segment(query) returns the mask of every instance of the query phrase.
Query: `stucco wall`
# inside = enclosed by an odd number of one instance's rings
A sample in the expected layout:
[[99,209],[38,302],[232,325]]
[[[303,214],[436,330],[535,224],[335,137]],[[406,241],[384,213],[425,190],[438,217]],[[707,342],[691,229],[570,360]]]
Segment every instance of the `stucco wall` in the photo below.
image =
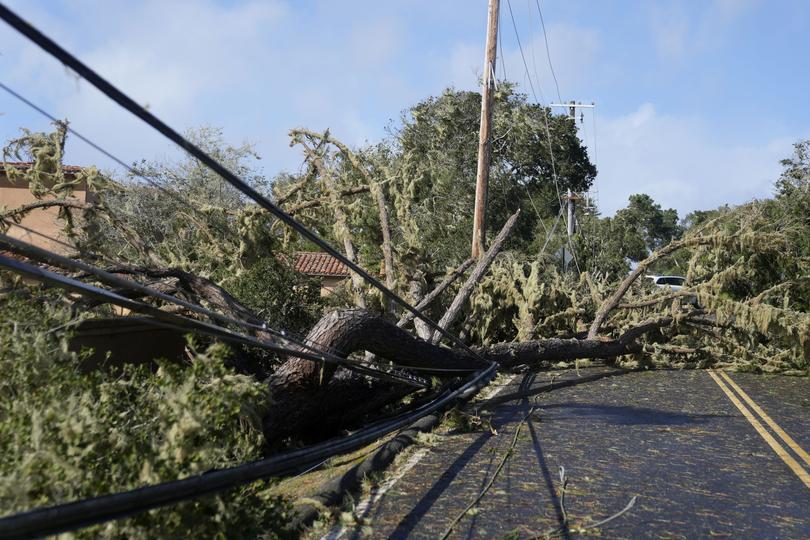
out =
[[[47,209],[36,209],[32,211],[22,220],[21,225],[34,230],[43,235],[61,240],[65,239],[62,231],[64,224],[58,217],[58,208],[49,208]],[[13,184],[7,179],[4,173],[0,171],[0,205],[7,210],[37,201],[26,185],[21,183]],[[42,248],[51,250],[55,252],[64,254],[67,250],[64,246],[33,233],[27,231],[20,227],[12,225],[7,234],[12,237],[20,239]],[[79,186],[73,191],[73,196],[82,202],[86,202],[86,190]]]
[[326,276],[321,278],[322,282],[321,283],[321,296],[323,297],[327,296],[344,280],[349,278],[343,277],[338,277]]

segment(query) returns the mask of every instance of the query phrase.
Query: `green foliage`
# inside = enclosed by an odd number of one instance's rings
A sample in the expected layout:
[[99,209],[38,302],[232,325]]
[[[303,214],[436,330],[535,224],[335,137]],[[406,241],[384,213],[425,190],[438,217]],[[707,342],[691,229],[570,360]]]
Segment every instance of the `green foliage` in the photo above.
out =
[[[447,90],[441,96],[425,100],[409,110],[391,145],[396,165],[390,188],[403,229],[403,237],[412,249],[423,250],[430,245],[432,260],[442,265],[460,259],[468,252],[474,197],[478,144],[478,127],[480,114],[480,95],[475,92]],[[574,124],[566,117],[552,114],[548,109],[529,103],[525,95],[515,93],[512,84],[501,84],[495,97],[487,224],[490,234],[494,234],[518,207],[526,210],[510,240],[513,246],[526,245],[531,241],[537,219],[556,215],[559,207],[557,188],[553,180],[553,170],[557,173],[560,189],[584,190],[589,186],[596,172],[577,136]],[[549,152],[549,144],[554,148],[554,163]]]
[[[724,210],[686,234],[685,238],[702,238],[689,251],[687,282],[693,301],[673,300],[666,290],[654,293],[642,284],[635,286],[624,300],[630,303],[658,298],[669,301],[652,302],[638,309],[616,311],[610,321],[617,334],[641,321],[669,314],[675,317],[675,325],[647,339],[653,361],[670,365],[725,365],[748,370],[805,373],[810,365],[810,316],[807,312],[806,282],[800,277],[808,275],[808,258],[802,254],[799,239],[803,233],[802,217],[783,213],[779,201],[767,200]],[[692,303],[707,311],[707,318],[700,324],[681,323],[684,314],[692,309]]]
[[[627,207],[619,210],[613,217],[601,218],[592,214],[578,216],[580,231],[575,238],[575,248],[578,258],[580,269],[617,278],[629,272],[631,262],[639,262],[674,239],[680,238],[684,229],[679,225],[677,211],[673,209],[664,209],[649,196],[645,194],[636,194],[629,197]],[[672,257],[659,262],[650,269],[651,273],[666,274],[685,274],[685,263],[676,257]]]
[[[80,258],[91,252],[95,264],[110,265],[109,261],[161,269],[178,268],[209,279],[226,288],[232,286],[247,304],[259,310],[273,323],[288,321],[293,330],[301,331],[314,321],[321,306],[315,283],[298,274],[278,258],[291,261],[291,256],[279,253],[280,241],[273,229],[274,218],[255,205],[246,203],[239,192],[196,160],[188,158],[177,162],[143,162],[136,166],[139,173],[149,178],[159,189],[134,177],[117,183],[97,175],[92,167],[74,177],[67,175],[61,162],[65,141],[66,125],[58,122],[56,132],[49,134],[27,133],[7,146],[4,153],[20,159],[37,157],[32,167],[24,169],[8,168],[15,181],[27,180],[34,195],[67,198],[78,181],[88,181],[93,193],[93,205],[81,214],[80,227],[70,228]],[[202,128],[187,134],[194,142],[260,191],[266,190],[264,178],[254,170],[252,161],[258,158],[250,145],[232,146],[223,141],[221,130]],[[73,218],[67,223],[73,227]]]
[[[775,201],[776,213],[794,217],[799,223],[799,230],[796,236],[796,248],[802,257],[810,257],[810,139],[797,142],[794,146],[794,152],[792,156],[782,161],[783,172],[776,184],[776,196]],[[808,287],[803,290],[808,301],[805,308],[810,310],[810,283]]]
[[605,285],[584,272],[579,278],[570,273],[562,274],[552,266],[544,266],[538,261],[532,261],[512,252],[498,260],[483,279],[471,298],[469,315],[467,323],[470,335],[476,340],[487,344],[500,341],[522,341],[539,338],[556,337],[570,337],[584,329],[583,322],[592,318]]
[[[367,173],[383,187],[390,206],[391,234],[397,259],[399,288],[414,280],[424,279],[428,288],[438,276],[436,268],[455,267],[469,255],[477,159],[480,93],[448,89],[439,96],[426,99],[403,112],[400,124],[391,128],[386,139],[375,145],[368,145],[355,151]],[[524,211],[509,241],[512,248],[520,249],[531,243],[539,220],[557,215],[559,202],[552,171],[556,169],[560,189],[586,190],[597,173],[576,133],[576,127],[567,117],[551,114],[549,109],[532,104],[509,83],[502,83],[495,98],[492,153],[487,224],[491,238],[510,215],[522,207]],[[382,243],[378,213],[371,192],[342,198],[350,233],[358,250],[361,264],[375,272],[380,269]],[[327,198],[328,192],[323,182],[323,172],[310,167],[304,174],[279,176],[274,187],[275,196],[290,210],[305,202]],[[341,191],[368,185],[366,178],[335,149],[323,151],[323,164]],[[334,242],[337,238],[331,224],[337,222],[331,208],[321,205],[296,213],[298,217]],[[554,166],[549,151],[549,144],[554,148]]]
[[320,283],[316,280],[295,271],[286,260],[272,255],[260,259],[233,280],[229,290],[247,307],[273,327],[282,327],[297,333],[305,334],[322,315],[323,301],[320,295]]
[[[225,366],[226,348],[217,344],[202,352],[189,345],[190,364],[185,366],[163,363],[154,373],[145,368],[127,368],[116,374],[83,374],[77,369],[78,356],[67,349],[68,334],[57,329],[69,321],[69,312],[52,299],[25,299],[18,290],[0,298],[0,367],[4,375],[0,385],[0,508],[2,514],[133,488],[148,484],[177,479],[261,457],[263,440],[259,419],[267,403],[266,387],[251,377],[237,374]],[[284,501],[270,495],[265,485],[254,484],[219,494],[80,531],[77,536],[99,538],[164,537],[232,537],[235,531],[246,538],[279,529],[289,508]]]
[[[268,213],[245,201],[237,190],[194,158],[184,158],[177,162],[142,162],[134,166],[138,172],[151,180],[151,185],[134,176],[121,183],[119,189],[102,192],[99,196],[116,220],[116,226],[108,227],[103,223],[89,223],[81,245],[86,250],[102,254],[111,259],[166,268],[179,268],[224,284],[261,258],[273,253],[278,245],[278,240],[270,230],[273,219]],[[267,190],[263,176],[254,170],[255,153],[250,145],[232,146],[224,142],[220,129],[202,128],[186,134],[192,141],[260,191]]]

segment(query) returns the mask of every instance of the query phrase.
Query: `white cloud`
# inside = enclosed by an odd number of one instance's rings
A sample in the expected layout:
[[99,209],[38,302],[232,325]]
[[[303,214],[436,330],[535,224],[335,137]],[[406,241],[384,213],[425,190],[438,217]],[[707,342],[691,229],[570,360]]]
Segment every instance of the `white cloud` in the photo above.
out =
[[659,114],[651,103],[645,103],[630,115],[600,121],[599,138],[599,171],[598,184],[601,207],[605,215],[611,215],[618,209],[626,205],[628,196],[635,193],[647,193],[663,206],[676,208],[682,217],[691,210],[710,209],[726,203],[736,204],[771,195],[773,184],[780,172],[779,160],[789,155],[793,139],[785,138],[775,139],[759,145],[732,145],[713,136],[711,127],[696,118],[670,116]]
[[647,5],[653,42],[660,59],[668,61],[679,61],[700,53],[706,49],[717,47],[725,41],[729,29],[741,18],[751,11],[760,0],[713,0],[690,5],[679,2],[652,2]]
[[[254,77],[261,62],[279,63],[274,51],[255,46],[263,36],[273,32],[284,18],[285,10],[281,3],[256,1],[226,7],[210,2],[148,2],[139,4],[82,2],[69,8],[93,14],[91,26],[84,17],[59,21],[46,10],[24,4],[18,8],[20,13],[62,43],[88,65],[158,116],[180,129],[207,123],[217,123],[223,118],[217,113],[227,108],[227,99],[206,108],[203,103],[244,87]],[[12,31],[4,30],[11,48],[1,61],[13,85],[57,116],[70,119],[76,129],[127,161],[173,151],[171,146],[84,81],[74,80],[62,66]],[[109,166],[98,154],[74,140],[68,148],[68,158],[78,163],[98,163]]]
[[690,22],[688,18],[683,5],[677,4],[666,6],[655,4],[652,13],[652,20],[651,24],[657,51],[660,57],[668,60],[681,58],[686,52],[689,47]]

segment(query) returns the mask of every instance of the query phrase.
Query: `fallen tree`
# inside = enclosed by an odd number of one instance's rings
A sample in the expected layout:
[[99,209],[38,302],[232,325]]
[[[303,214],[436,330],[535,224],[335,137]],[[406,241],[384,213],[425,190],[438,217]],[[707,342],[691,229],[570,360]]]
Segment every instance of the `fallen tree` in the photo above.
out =
[[[765,283],[735,298],[728,295],[755,260],[782,255],[791,244],[792,223],[771,223],[767,214],[755,205],[707,222],[652,253],[616,285],[585,273],[578,278],[545,269],[538,262],[501,254],[518,223],[519,211],[507,220],[480,261],[464,260],[429,292],[423,295],[426,252],[418,243],[415,194],[397,191],[395,212],[389,216],[384,188],[359,155],[329,134],[296,129],[290,133],[294,144],[303,145],[310,168],[304,176],[280,192],[277,201],[300,213],[315,211],[328,200],[334,218],[336,238],[342,242],[350,259],[361,263],[356,230],[350,224],[357,203],[350,198],[370,195],[378,209],[376,223],[382,229],[381,270],[390,286],[395,286],[394,275],[401,275],[415,305],[432,313],[441,328],[459,332],[474,344],[475,356],[464,350],[440,345],[438,331],[412,315],[402,315],[396,324],[385,314],[391,305],[379,302],[380,310],[340,308],[326,313],[310,327],[304,341],[338,356],[449,380],[481,368],[481,359],[498,364],[504,370],[522,368],[536,369],[563,362],[594,358],[637,364],[664,356],[704,361],[712,355],[721,362],[737,354],[752,358],[802,369],[810,348],[806,313],[770,304],[766,300],[794,290],[802,278]],[[227,290],[237,275],[256,258],[255,251],[274,246],[263,237],[275,224],[249,205],[234,209],[210,207],[202,211],[183,210],[196,238],[209,238],[226,262],[224,278],[214,279],[223,263],[210,258],[203,266],[146,243],[129,229],[105,199],[105,189],[122,187],[94,176],[95,172],[73,174],[103,188],[92,202],[76,204],[70,197],[72,182],[52,182],[64,140],[64,125],[52,137],[28,136],[27,144],[39,144],[41,163],[14,172],[18,181],[28,181],[39,195],[51,198],[4,212],[5,219],[18,221],[28,213],[53,206],[98,227],[100,221],[117,231],[141,263],[108,266],[106,271],[150,281],[150,285],[248,324],[247,333],[263,341],[276,339],[261,327],[267,319]],[[400,400],[413,389],[396,383],[373,381],[350,371],[300,358],[276,359],[276,366],[258,363],[243,350],[233,365],[244,372],[263,377],[273,400],[262,421],[267,442],[304,434],[326,435]],[[676,292],[651,291],[637,280],[654,263],[680,252],[690,253],[689,288]],[[355,276],[351,283],[357,307],[364,308],[370,293]],[[393,246],[390,228],[398,224],[404,232],[400,246]],[[70,214],[68,232],[80,239],[85,232]],[[219,232],[235,225],[238,242]],[[158,307],[177,311],[177,306],[151,300]],[[143,296],[128,290],[118,291],[132,297]],[[452,294],[443,310],[442,296]],[[469,272],[462,286],[453,285]],[[416,336],[406,330],[413,323]],[[41,183],[44,172],[51,181]],[[744,338],[753,328],[758,334]]]
[[[74,256],[239,321],[240,330],[259,340],[279,340],[265,325],[290,330],[290,304],[306,304],[309,310],[293,327],[311,347],[384,370],[397,368],[432,380],[436,389],[493,361],[502,371],[546,368],[593,357],[622,366],[720,366],[798,374],[807,373],[810,344],[806,215],[791,209],[807,197],[805,175],[791,180],[786,198],[750,204],[720,213],[668,244],[656,247],[629,275],[613,280],[599,274],[558,272],[548,260],[526,252],[525,244],[510,244],[522,225],[520,214],[504,215],[502,229],[481,261],[466,260],[467,252],[442,251],[421,237],[426,221],[444,219],[449,231],[455,216],[438,215],[429,177],[411,180],[414,161],[401,157],[408,166],[397,170],[397,159],[380,166],[326,134],[297,131],[311,166],[298,182],[276,187],[277,202],[313,225],[335,223],[320,232],[341,243],[353,260],[385,276],[387,283],[447,330],[461,336],[471,349],[448,347],[426,321],[390,311],[390,305],[356,278],[347,294],[321,299],[316,288],[287,273],[293,249],[308,246],[278,232],[278,222],[211,179],[178,182],[175,194],[183,204],[175,205],[156,190],[108,182],[86,173],[97,187],[92,202],[77,204],[70,200],[70,183],[59,182],[62,137],[27,137],[37,148],[33,166],[15,171],[17,181],[28,182],[43,201],[1,212],[6,227],[46,208],[60,208],[66,222],[65,239],[75,247]],[[191,364],[158,370],[155,374],[128,371],[121,386],[144,391],[167,442],[143,441],[156,463],[207,450],[200,421],[216,432],[217,417],[240,424],[221,436],[225,450],[204,463],[207,468],[274,450],[290,442],[324,438],[431,396],[435,388],[418,390],[406,384],[378,380],[341,367],[296,356],[264,358],[248,347],[233,347],[229,359],[220,345],[212,344],[211,355],[189,346]],[[65,366],[72,360],[50,330],[31,336],[28,350],[16,341],[18,321],[10,318],[0,328],[7,341],[32,359],[19,387],[33,388],[49,355],[56,355]],[[677,255],[688,262],[687,283],[682,291],[657,290],[639,278],[653,265]],[[72,389],[60,387],[60,393],[14,418],[38,418],[40,409],[68,424],[74,417],[53,404],[72,399]],[[204,319],[206,315],[122,286],[114,291],[164,310]],[[122,417],[108,404],[108,418],[93,427],[94,433],[126,433],[129,438],[145,437],[143,430],[117,424]],[[67,296],[58,300],[71,305],[73,314],[109,315],[102,305]],[[82,402],[99,401],[98,389],[117,388],[118,381],[93,381]],[[78,455],[74,447],[56,438],[54,455]],[[207,405],[203,421],[187,406],[196,400]],[[92,272],[71,275],[98,286]],[[0,354],[9,370],[18,369],[14,357]],[[6,302],[25,284],[10,282]],[[249,433],[248,453],[235,443]],[[34,436],[20,448],[36,449],[39,443]],[[292,278],[285,283],[271,282],[276,273]],[[142,482],[158,478],[146,466]],[[11,448],[20,464],[27,459],[24,452]],[[179,469],[169,463],[159,480]],[[215,404],[220,397],[227,405],[227,416]],[[195,386],[183,386],[183,377],[196,378]],[[135,426],[152,425],[144,413]],[[173,178],[176,171],[161,171],[160,179]],[[53,330],[69,325],[64,315]],[[207,402],[208,387],[220,392]],[[118,441],[113,453],[127,445]],[[73,373],[71,383],[83,381]]]

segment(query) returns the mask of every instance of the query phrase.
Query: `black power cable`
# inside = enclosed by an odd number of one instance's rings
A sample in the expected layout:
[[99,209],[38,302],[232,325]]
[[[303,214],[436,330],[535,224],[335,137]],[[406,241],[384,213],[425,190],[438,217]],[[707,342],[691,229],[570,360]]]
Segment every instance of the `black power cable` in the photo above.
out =
[[[185,308],[194,312],[211,318],[221,323],[234,325],[253,330],[262,331],[270,334],[277,338],[308,349],[319,354],[335,356],[335,355],[288,334],[270,327],[266,324],[258,324],[236,319],[211,310],[196,304],[156,290],[137,281],[123,278],[95,266],[57,254],[4,234],[0,234],[0,246],[31,259],[92,275],[106,285],[139,292],[157,299],[165,301]],[[73,247],[68,244],[63,244],[69,247]]]
[[[216,319],[227,324],[235,324],[253,330],[265,331],[279,338],[308,348],[322,354],[340,355],[339,351],[315,340],[286,329],[277,330],[260,319],[253,323],[230,318],[201,306],[149,288],[136,280],[123,280],[114,274],[96,266],[87,265],[75,259],[68,258],[14,238],[0,234],[0,245],[5,245],[9,249],[25,256],[45,263],[81,271],[98,277],[103,282],[102,276],[111,276],[106,283],[111,284],[111,279],[122,280],[118,283],[112,283],[112,285],[140,291],[153,297],[179,305],[203,315]],[[116,261],[104,256],[86,251],[52,236],[48,235],[7,218],[2,218],[6,224],[37,236],[64,248],[75,251],[80,255],[92,260],[104,261],[113,265],[117,265]],[[146,287],[141,290],[136,287]]]
[[[221,323],[234,325],[271,334],[279,340],[288,342],[340,364],[349,362],[338,353],[305,337],[299,339],[296,335],[273,329],[265,323],[261,324],[251,323],[233,318],[157,290],[133,280],[126,279],[92,265],[57,254],[0,233],[0,246],[31,259],[68,269],[83,272],[93,276],[106,285],[122,289],[136,291],[151,297],[177,305],[216,320]],[[441,373],[447,375],[454,373],[468,373],[476,371],[472,368],[452,368],[405,365],[397,363],[396,368],[417,371]],[[353,363],[353,365],[365,365],[376,367],[372,364]],[[423,380],[422,387],[428,387],[429,383]]]
[[443,336],[451,340],[485,365],[490,364],[452,333],[444,329],[380,282],[361,267],[349,259],[315,233],[311,231],[289,214],[275,205],[255,189],[229,170],[218,161],[184,137],[137,103],[59,45],[5,6],[0,3],[0,18],[87,81],[123,108],[142,120],[209,168],[240,191],[301,235],[343,263],[390,299],[428,324]]
[[0,255],[0,266],[8,268],[18,274],[93,298],[151,316],[163,325],[192,331],[240,344],[263,348],[270,351],[291,355],[308,360],[336,364],[366,375],[423,388],[431,386],[423,379],[409,375],[381,371],[370,366],[335,356],[292,349],[246,335],[234,332],[225,328],[179,315],[166,312],[145,303],[130,299],[111,291],[90,285],[21,261]]

